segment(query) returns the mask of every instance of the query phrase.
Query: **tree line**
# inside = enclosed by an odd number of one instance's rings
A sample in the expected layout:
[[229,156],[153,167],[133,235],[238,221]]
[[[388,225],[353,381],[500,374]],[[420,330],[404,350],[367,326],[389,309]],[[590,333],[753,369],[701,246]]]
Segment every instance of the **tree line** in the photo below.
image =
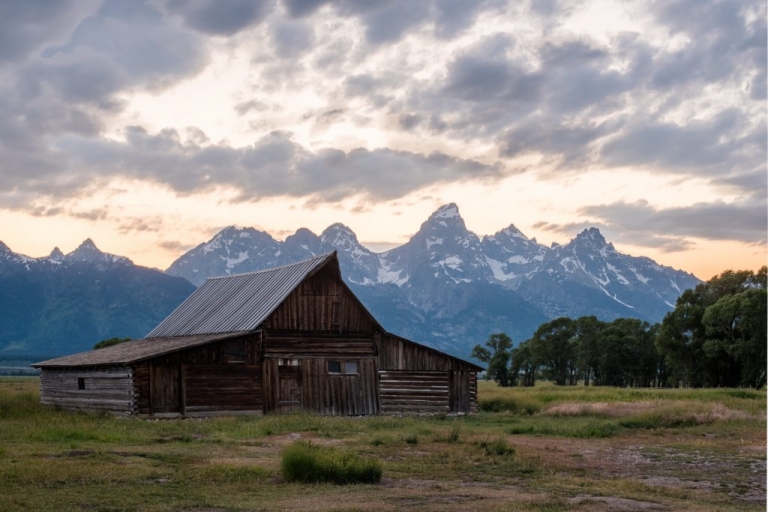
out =
[[673,311],[669,312],[660,324],[652,324],[635,318],[619,318],[609,322],[600,321],[594,315],[575,319],[561,317],[541,325],[531,338],[514,347],[512,339],[504,333],[492,334],[484,345],[477,345],[473,348],[472,357],[487,364],[487,377],[496,381],[502,386],[534,386],[536,379],[547,379],[558,385],[600,385],[626,387],[763,387],[766,383],[766,349],[768,280],[766,266],[757,272],[729,270],[681,294]]

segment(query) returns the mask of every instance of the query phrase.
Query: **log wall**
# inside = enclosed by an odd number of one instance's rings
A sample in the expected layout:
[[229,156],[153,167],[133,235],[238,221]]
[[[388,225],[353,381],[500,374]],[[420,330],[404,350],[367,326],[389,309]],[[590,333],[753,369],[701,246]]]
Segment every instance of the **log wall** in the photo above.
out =
[[[41,374],[41,402],[45,404],[54,404],[65,409],[82,410],[102,410],[121,415],[135,414],[136,409],[134,398],[132,369],[127,366],[110,366],[108,367],[78,368],[43,368]],[[79,381],[84,389],[80,389]]]
[[448,372],[432,371],[389,371],[379,371],[381,412],[385,414],[435,414],[446,413],[450,412],[449,387],[449,376]]

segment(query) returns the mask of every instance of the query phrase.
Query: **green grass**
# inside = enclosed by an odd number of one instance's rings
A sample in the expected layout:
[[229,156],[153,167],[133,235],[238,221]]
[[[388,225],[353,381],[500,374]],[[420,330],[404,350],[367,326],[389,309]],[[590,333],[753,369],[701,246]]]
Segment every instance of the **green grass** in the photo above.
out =
[[[765,510],[765,496],[753,498],[764,487],[766,392],[730,389],[706,390],[644,390],[582,387],[561,388],[545,383],[532,388],[499,389],[492,383],[479,383],[480,414],[465,416],[344,418],[303,415],[252,417],[244,416],[178,420],[149,420],[63,411],[39,404],[37,379],[0,379],[0,510],[57,510],[168,511],[210,509],[237,510],[396,510],[406,507],[422,510],[546,510],[607,508],[598,501],[573,505],[578,496],[638,500],[674,510]],[[282,456],[297,443],[344,459],[378,463],[383,476],[378,486],[288,482],[281,467]],[[651,484],[654,480],[686,483],[680,486]]]
[[373,458],[363,458],[352,451],[314,445],[305,441],[297,441],[283,451],[281,463],[281,472],[284,479],[289,482],[300,482],[309,483],[328,482],[341,485],[358,483],[371,484],[379,482],[382,476],[382,467],[379,461]]

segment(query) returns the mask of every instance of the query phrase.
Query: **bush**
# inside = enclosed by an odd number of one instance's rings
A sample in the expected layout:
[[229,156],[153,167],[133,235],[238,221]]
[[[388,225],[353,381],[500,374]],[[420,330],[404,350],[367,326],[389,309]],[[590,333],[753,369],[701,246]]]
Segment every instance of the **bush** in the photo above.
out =
[[283,478],[287,481],[291,482],[295,481],[308,483],[329,482],[342,485],[356,483],[376,483],[380,481],[383,471],[379,461],[371,458],[362,458],[352,452],[326,447],[314,446],[304,441],[297,441],[283,451],[281,463],[281,470]]
[[496,438],[498,439],[481,441],[477,444],[482,448],[483,448],[488,456],[510,456],[515,454],[515,448],[511,446],[502,438]]

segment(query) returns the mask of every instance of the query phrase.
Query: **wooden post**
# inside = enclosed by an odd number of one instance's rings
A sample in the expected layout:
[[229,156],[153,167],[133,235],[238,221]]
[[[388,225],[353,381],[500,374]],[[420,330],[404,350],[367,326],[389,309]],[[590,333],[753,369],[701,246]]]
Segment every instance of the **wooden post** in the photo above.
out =
[[186,383],[185,385],[186,377],[186,364],[180,364],[179,392],[180,394],[179,398],[180,402],[180,412],[182,416],[186,416]]
[[148,364],[149,378],[148,377],[149,387],[148,391],[149,393],[149,406],[150,416],[154,416],[153,392],[153,364],[151,359]]

